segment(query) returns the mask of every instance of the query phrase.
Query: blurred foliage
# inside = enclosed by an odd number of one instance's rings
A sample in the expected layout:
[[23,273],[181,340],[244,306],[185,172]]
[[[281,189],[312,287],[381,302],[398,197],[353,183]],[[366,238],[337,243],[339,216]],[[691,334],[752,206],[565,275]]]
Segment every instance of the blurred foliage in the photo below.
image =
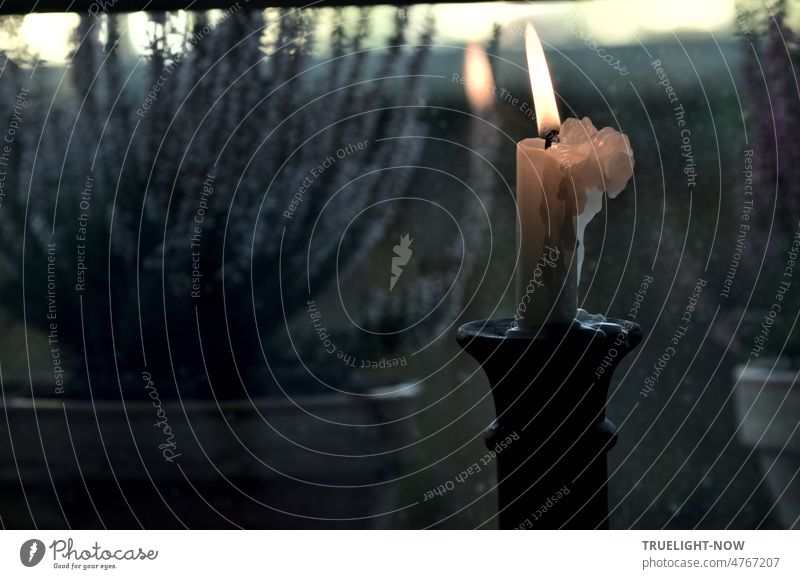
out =
[[[796,359],[800,357],[800,334],[795,327],[796,317],[800,309],[800,293],[796,287],[798,280],[784,274],[791,260],[800,258],[795,247],[793,259],[790,253],[795,236],[800,232],[800,196],[797,191],[797,184],[800,180],[800,144],[796,138],[800,127],[800,92],[797,85],[800,47],[797,31],[788,24],[786,0],[779,0],[740,11],[737,18],[738,33],[743,50],[743,102],[749,134],[749,148],[754,151],[752,166],[753,211],[750,218],[739,267],[745,276],[749,272],[757,276],[749,286],[741,286],[733,294],[733,303],[744,311],[742,331],[736,336],[736,347],[743,353],[749,353],[758,337],[764,338],[764,351],[758,355]],[[775,303],[782,309],[776,315],[769,314]],[[737,203],[737,218],[741,216],[742,204]],[[781,291],[781,283],[789,282],[786,291]]]
[[[418,119],[424,69],[435,25],[429,16],[416,36],[408,27],[408,9],[395,9],[393,28],[378,51],[365,46],[372,27],[369,9],[359,10],[357,19],[338,10],[330,12],[330,58],[322,65],[312,60],[318,24],[316,11],[244,11],[224,14],[212,24],[204,13],[181,20],[175,14],[149,13],[149,55],[130,63],[121,54],[123,22],[116,16],[99,21],[83,16],[75,32],[75,52],[63,77],[53,68],[31,74],[18,54],[5,54],[7,67],[0,92],[7,111],[12,111],[21,86],[27,91],[21,129],[13,145],[14,164],[6,182],[0,238],[2,244],[0,290],[4,307],[30,328],[48,334],[52,322],[68,373],[71,396],[115,396],[145,368],[171,387],[171,396],[244,396],[275,392],[264,371],[246,385],[252,369],[270,364],[270,373],[297,363],[291,348],[276,344],[290,321],[305,313],[307,299],[326,294],[333,282],[345,286],[397,217],[391,208],[368,220],[354,217],[385,198],[407,195],[411,171],[381,172],[386,167],[413,167],[420,157],[425,127]],[[441,297],[443,281],[430,281],[438,275],[420,277],[388,298],[384,287],[362,306],[361,323],[403,322],[413,313],[408,306],[426,311]],[[287,220],[284,215],[296,192],[314,169],[343,146],[368,141],[368,150],[337,162],[309,186]],[[306,330],[304,359],[327,361],[312,330]],[[193,251],[199,261],[199,297],[192,296]],[[84,291],[77,291],[78,263],[87,264]],[[387,341],[375,336],[367,349],[386,352]],[[418,136],[400,146],[381,137]],[[13,35],[17,22],[6,20],[3,28]],[[303,391],[306,381],[289,381],[290,386]],[[347,256],[346,267],[340,270],[338,255]],[[55,289],[48,304],[48,282]],[[50,305],[57,318],[47,319]]]

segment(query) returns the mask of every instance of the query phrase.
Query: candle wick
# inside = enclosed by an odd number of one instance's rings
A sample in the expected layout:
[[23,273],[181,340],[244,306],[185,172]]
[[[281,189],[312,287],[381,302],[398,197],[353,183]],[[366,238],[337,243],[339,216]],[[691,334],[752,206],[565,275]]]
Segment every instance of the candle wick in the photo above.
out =
[[545,144],[544,148],[547,149],[554,143],[559,143],[558,136],[558,130],[552,129],[554,130],[548,130],[545,136]]

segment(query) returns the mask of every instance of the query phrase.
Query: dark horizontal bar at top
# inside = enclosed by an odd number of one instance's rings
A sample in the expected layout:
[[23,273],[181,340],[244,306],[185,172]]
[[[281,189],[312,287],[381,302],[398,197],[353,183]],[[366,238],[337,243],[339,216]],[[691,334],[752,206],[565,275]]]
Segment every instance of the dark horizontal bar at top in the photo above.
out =
[[[34,12],[89,12],[96,13],[113,12],[158,11],[226,9],[236,4],[236,0],[63,0],[0,0],[0,14],[26,14]],[[309,0],[239,0],[238,5],[243,8],[291,7],[314,6],[366,6],[386,4],[405,5],[428,3],[467,3],[487,0],[438,0],[434,2],[422,2],[408,1],[402,2],[383,0],[323,0],[319,1]]]

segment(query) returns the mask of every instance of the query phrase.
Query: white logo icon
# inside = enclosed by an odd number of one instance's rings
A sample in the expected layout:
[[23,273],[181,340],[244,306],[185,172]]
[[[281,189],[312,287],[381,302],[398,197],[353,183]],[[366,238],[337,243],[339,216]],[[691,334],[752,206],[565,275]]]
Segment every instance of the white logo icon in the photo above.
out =
[[403,267],[407,265],[413,253],[410,247],[413,241],[408,233],[400,237],[400,243],[392,248],[395,255],[392,259],[391,272],[389,287],[390,293],[403,272]]
[[22,564],[27,567],[32,567],[41,562],[45,554],[45,546],[43,542],[37,539],[30,539],[23,543],[20,549],[20,559]]

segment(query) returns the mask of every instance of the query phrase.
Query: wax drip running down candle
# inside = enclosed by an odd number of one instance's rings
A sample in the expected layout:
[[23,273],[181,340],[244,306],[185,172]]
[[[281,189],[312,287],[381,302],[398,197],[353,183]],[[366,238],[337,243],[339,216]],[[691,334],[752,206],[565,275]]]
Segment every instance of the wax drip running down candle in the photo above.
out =
[[517,264],[518,307],[515,316],[518,330],[532,330],[546,323],[570,323],[577,313],[577,287],[585,249],[584,236],[587,224],[601,210],[604,191],[612,199],[623,190],[632,175],[634,163],[628,137],[610,127],[597,130],[587,116],[581,120],[570,118],[561,123],[551,79],[541,42],[533,26],[529,24],[526,31],[526,51],[538,129],[539,138],[524,139],[517,144],[517,196],[519,260]]

